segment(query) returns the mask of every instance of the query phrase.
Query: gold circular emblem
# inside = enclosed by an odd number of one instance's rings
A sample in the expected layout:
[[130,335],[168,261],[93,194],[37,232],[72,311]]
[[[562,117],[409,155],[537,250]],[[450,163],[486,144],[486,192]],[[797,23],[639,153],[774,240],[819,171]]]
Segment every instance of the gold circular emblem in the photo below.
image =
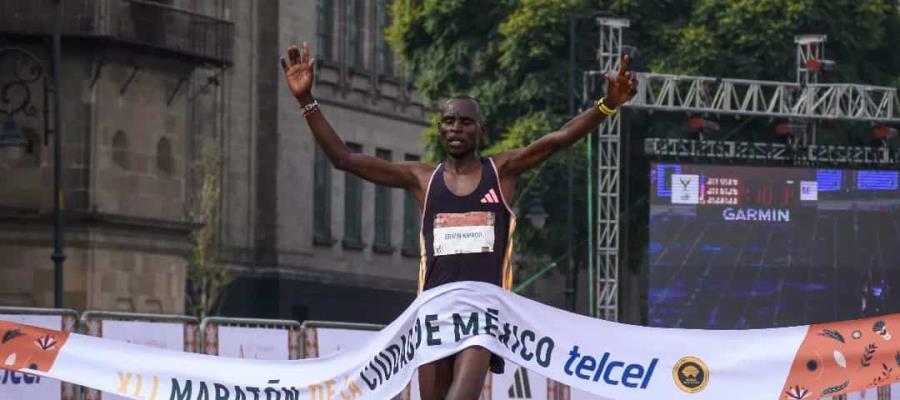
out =
[[702,391],[709,381],[709,369],[703,361],[695,357],[684,357],[677,361],[673,369],[673,376],[676,386],[683,391],[689,393],[696,393]]

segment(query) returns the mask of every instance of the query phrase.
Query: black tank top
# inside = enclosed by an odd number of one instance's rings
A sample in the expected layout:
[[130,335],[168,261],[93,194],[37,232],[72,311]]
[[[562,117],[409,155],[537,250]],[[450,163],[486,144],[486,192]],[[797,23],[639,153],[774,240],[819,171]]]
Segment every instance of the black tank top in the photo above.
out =
[[452,193],[445,184],[443,164],[439,164],[432,175],[427,189],[422,221],[421,242],[422,255],[419,274],[419,290],[426,290],[446,283],[462,281],[478,281],[491,283],[509,290],[512,283],[510,260],[512,245],[512,237],[515,227],[515,217],[502,194],[496,167],[490,158],[481,158],[482,170],[480,182],[473,192],[465,196],[458,196]]

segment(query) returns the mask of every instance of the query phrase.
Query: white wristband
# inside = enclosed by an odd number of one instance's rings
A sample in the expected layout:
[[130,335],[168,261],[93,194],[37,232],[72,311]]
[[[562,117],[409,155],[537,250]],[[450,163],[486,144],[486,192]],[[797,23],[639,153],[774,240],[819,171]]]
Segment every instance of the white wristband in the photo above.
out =
[[301,108],[305,111],[303,112],[308,112],[319,106],[317,100],[313,99],[313,101],[311,102],[301,106]]

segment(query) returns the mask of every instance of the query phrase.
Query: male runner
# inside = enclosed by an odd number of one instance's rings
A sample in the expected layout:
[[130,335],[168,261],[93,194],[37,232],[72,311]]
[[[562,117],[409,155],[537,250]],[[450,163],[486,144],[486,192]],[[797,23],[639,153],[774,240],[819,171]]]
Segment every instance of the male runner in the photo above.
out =
[[[637,84],[629,69],[630,59],[625,56],[618,74],[608,80],[607,95],[590,108],[573,118],[558,130],[547,134],[524,148],[505,151],[490,158],[481,158],[477,150],[486,132],[477,100],[467,97],[454,97],[444,103],[438,128],[440,143],[449,157],[436,166],[418,162],[392,162],[350,151],[323,115],[311,93],[315,62],[306,43],[301,48],[293,46],[288,49],[288,60],[280,59],[289,88],[300,104],[313,135],[335,168],[351,173],[376,184],[406,189],[415,197],[422,212],[422,259],[419,275],[419,291],[447,283],[461,281],[483,281],[510,289],[512,282],[510,263],[515,217],[506,200],[514,196],[517,179],[525,172],[579,140],[633,96]],[[466,348],[453,356],[419,366],[420,391],[422,400],[474,400],[479,397],[488,369],[502,373],[502,360],[480,346]]]

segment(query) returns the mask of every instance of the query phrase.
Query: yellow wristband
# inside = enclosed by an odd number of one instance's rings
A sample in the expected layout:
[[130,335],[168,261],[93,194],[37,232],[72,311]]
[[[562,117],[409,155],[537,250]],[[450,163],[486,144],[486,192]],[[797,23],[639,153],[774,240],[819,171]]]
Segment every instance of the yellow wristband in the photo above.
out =
[[597,103],[597,107],[599,111],[603,114],[607,116],[611,116],[617,113],[617,109],[612,108],[608,107],[605,103],[604,98],[600,98]]

